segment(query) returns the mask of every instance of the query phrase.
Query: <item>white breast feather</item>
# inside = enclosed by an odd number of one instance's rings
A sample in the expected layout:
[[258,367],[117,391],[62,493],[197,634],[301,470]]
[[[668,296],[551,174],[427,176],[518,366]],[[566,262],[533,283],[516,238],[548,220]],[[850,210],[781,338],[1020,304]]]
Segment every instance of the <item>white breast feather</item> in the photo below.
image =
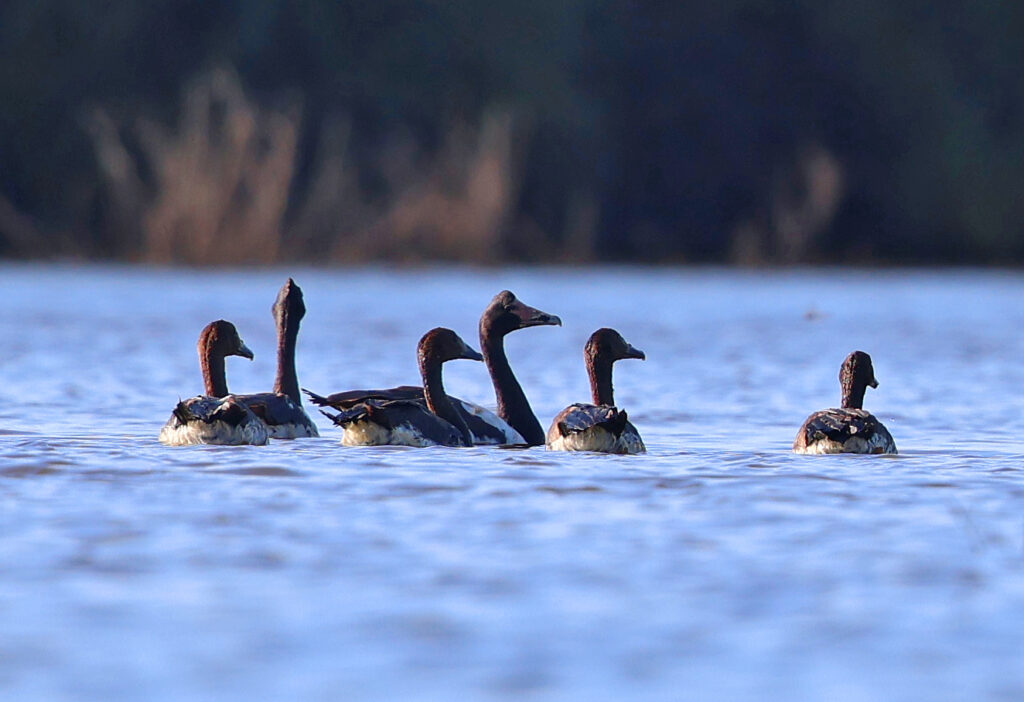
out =
[[318,437],[319,434],[315,426],[295,423],[268,425],[268,429],[270,438],[279,439],[288,439]]
[[373,422],[363,420],[348,423],[344,427],[341,444],[348,446],[370,446],[387,445],[390,432],[380,425]]
[[504,440],[496,441],[489,437],[479,437],[473,434],[474,444],[523,444],[527,443],[524,437],[510,425],[498,416],[494,412],[483,407],[463,400],[458,400],[465,411],[479,418],[489,425],[504,433]]
[[374,422],[363,420],[346,424],[341,442],[344,446],[367,446],[400,445],[416,447],[435,446],[435,442],[426,439],[414,428],[403,424],[390,431]]
[[836,454],[844,452],[844,444],[826,438],[815,441],[808,444],[804,447],[799,449],[794,449],[795,452],[804,454],[813,455]]
[[[885,453],[896,453],[895,446],[890,446],[887,430],[880,425],[880,429],[867,438],[855,435],[850,437],[843,443],[827,438],[823,438],[812,442],[801,448],[794,447],[794,453],[809,455],[821,455],[847,453],[862,454]],[[801,433],[805,430],[801,429]]]
[[269,437],[266,427],[259,421],[249,422],[242,426],[232,426],[222,421],[206,422],[194,421],[183,424],[172,425],[173,418],[160,430],[159,441],[166,445],[177,446],[207,444],[218,445],[265,445]]
[[583,431],[571,433],[567,436],[560,436],[546,445],[549,450],[562,451],[586,451],[621,454],[629,454],[645,452],[645,448],[638,436],[625,434],[618,439],[611,433],[601,427],[592,427]]

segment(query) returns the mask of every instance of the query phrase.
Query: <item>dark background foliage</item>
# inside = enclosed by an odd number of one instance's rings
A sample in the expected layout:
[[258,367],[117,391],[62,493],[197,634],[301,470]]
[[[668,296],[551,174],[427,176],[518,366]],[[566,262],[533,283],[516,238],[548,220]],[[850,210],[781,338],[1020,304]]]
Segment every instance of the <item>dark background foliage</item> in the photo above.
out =
[[[744,262],[1019,263],[1023,257],[1024,83],[1020,67],[1024,4],[1000,2],[884,2],[725,0],[715,3],[642,3],[617,0],[511,0],[505,3],[381,0],[369,2],[184,0],[90,3],[68,0],[6,0],[0,14],[0,255],[97,257],[210,263],[300,259],[614,260]],[[194,184],[225,191],[215,206],[188,193]]]

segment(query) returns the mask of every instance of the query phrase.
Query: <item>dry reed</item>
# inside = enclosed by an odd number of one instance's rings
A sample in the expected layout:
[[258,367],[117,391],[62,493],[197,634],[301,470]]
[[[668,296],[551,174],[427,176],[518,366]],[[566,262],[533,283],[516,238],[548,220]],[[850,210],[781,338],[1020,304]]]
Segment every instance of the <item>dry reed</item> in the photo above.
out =
[[276,110],[258,106],[246,96],[234,71],[220,68],[192,83],[185,92],[178,121],[172,128],[142,117],[122,126],[103,109],[94,110],[87,123],[103,182],[106,219],[116,250],[149,262],[201,264],[264,263],[290,259],[356,261],[379,259],[406,261],[433,259],[492,261],[502,258],[503,237],[519,188],[513,153],[514,118],[506,110],[487,113],[477,128],[462,124],[450,130],[441,148],[426,153],[410,139],[393,138],[371,165],[384,179],[383,194],[371,199],[359,187],[359,167],[346,158],[352,133],[343,122],[330,123],[320,138],[310,177],[300,185],[295,182],[301,121],[299,108]]

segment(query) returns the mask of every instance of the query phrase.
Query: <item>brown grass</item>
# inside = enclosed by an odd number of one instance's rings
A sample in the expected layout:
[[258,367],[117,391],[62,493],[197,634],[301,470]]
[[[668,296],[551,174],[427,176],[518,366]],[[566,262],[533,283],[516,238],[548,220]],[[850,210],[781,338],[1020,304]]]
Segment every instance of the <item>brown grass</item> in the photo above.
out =
[[[332,251],[334,260],[379,259],[414,261],[426,258],[477,261],[494,260],[500,258],[502,229],[514,200],[516,184],[511,161],[512,118],[506,113],[494,113],[485,117],[480,128],[475,130],[463,126],[451,130],[443,147],[434,155],[425,159],[409,144],[389,150],[381,157],[389,160],[380,170],[390,174],[390,197],[371,210],[363,226],[337,233]],[[410,165],[418,162],[426,164],[419,170]],[[355,203],[357,209],[366,210],[366,203]]]
[[[149,262],[202,264],[263,263],[291,259],[358,261],[377,259],[414,261],[426,258],[477,261],[498,260],[502,254],[502,239],[517,194],[518,177],[512,153],[514,120],[508,111],[487,114],[478,126],[453,126],[440,149],[427,153],[408,138],[396,137],[378,154],[374,169],[385,178],[384,195],[371,200],[359,188],[358,168],[346,157],[351,135],[345,123],[330,124],[322,135],[311,176],[298,193],[295,182],[302,112],[296,107],[278,110],[258,106],[246,96],[234,71],[218,69],[193,82],[184,93],[178,122],[170,127],[142,117],[122,126],[104,110],[96,109],[87,122],[103,181],[105,221],[115,250]],[[126,134],[139,144],[131,149]]]
[[273,262],[279,258],[280,237],[295,160],[299,115],[298,109],[279,111],[258,108],[247,99],[234,73],[223,69],[209,73],[191,85],[185,94],[178,124],[171,128],[146,119],[138,119],[134,126],[143,157],[152,175],[152,183],[145,187],[114,122],[101,110],[92,119],[92,134],[113,207],[114,227],[141,240],[135,248],[143,260],[154,262],[179,262],[205,264]]

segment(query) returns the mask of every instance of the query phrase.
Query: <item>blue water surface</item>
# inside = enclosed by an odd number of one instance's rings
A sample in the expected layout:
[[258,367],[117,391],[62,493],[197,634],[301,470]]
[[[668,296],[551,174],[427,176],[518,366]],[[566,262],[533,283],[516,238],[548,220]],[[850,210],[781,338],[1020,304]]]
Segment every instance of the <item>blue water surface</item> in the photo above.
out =
[[[852,700],[1014,700],[1024,696],[1024,274],[977,272],[749,271],[613,268],[188,271],[149,268],[9,265],[0,269],[0,698],[6,700]],[[450,326],[475,345],[478,314],[502,287],[564,320],[564,327],[527,329],[507,338],[508,355],[544,427],[563,406],[588,397],[581,347],[592,330],[614,326],[648,358],[616,365],[616,398],[643,434],[649,454],[625,457],[492,448],[344,448],[330,422],[318,415],[322,438],[250,447],[163,447],[155,439],[176,400],[201,391],[194,341],[203,325],[217,317],[233,320],[257,359],[228,359],[228,386],[241,393],[270,389],[276,360],[270,306],[288,274],[303,287],[308,310],[299,340],[299,382],[321,393],[416,382],[415,343],[432,326]],[[794,456],[789,445],[806,414],[838,403],[838,364],[854,348],[872,353],[880,386],[865,403],[887,425],[901,450],[900,456]],[[494,406],[484,365],[461,360],[445,366],[450,393]]]

